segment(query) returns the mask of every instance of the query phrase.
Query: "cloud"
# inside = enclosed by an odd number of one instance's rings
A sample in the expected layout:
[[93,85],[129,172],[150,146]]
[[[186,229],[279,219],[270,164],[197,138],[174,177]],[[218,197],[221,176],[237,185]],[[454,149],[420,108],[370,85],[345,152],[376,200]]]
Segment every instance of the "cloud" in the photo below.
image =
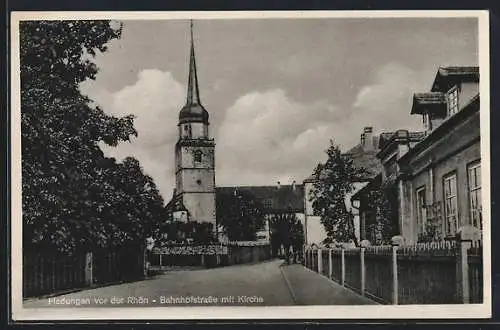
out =
[[171,73],[153,69],[140,71],[134,84],[123,88],[113,93],[103,90],[97,90],[93,82],[86,82],[81,88],[83,93],[87,94],[109,114],[116,116],[121,116],[132,114],[136,116],[134,124],[139,136],[128,143],[122,143],[115,147],[101,146],[106,155],[114,157],[119,161],[128,156],[134,156],[139,160],[146,174],[153,177],[165,200],[168,201],[171,196],[174,185],[174,145],[177,138],[177,126],[178,113],[185,97],[185,89],[183,85],[175,80]]
[[[421,77],[414,71],[407,67],[397,63],[388,63],[377,70],[372,83],[361,88],[356,97],[352,107],[352,111],[350,120],[355,130],[360,131],[363,125],[374,126],[375,130],[386,131],[395,130],[401,128],[416,130],[421,129],[420,119],[409,115],[413,93],[421,91],[422,81]],[[427,83],[429,77],[425,77]]]
[[253,92],[242,96],[227,110],[225,119],[219,129],[216,152],[217,176],[217,182],[222,185],[241,184],[273,184],[279,180],[284,183],[293,180],[300,181],[309,175],[316,164],[322,158],[330,137],[334,136],[335,126],[334,122],[341,114],[340,110],[331,105],[321,102],[306,104],[293,100],[281,88],[260,92]]
[[[376,132],[401,128],[420,128],[420,122],[409,115],[411,97],[419,85],[419,76],[407,67],[393,63],[384,66],[377,70],[371,82],[360,89],[350,108],[342,108],[323,100],[307,103],[296,100],[283,89],[273,89],[250,92],[237,98],[235,102],[227,108],[222,122],[212,124],[210,134],[216,137],[216,185],[273,185],[279,180],[284,184],[295,180],[299,182],[309,176],[317,163],[325,159],[325,151],[332,137],[344,150],[358,144],[360,131],[365,126],[373,126]],[[142,70],[133,84],[112,93],[95,87],[92,82],[83,84],[82,90],[103,107],[107,113],[118,116],[132,114],[136,115],[135,126],[139,135],[130,143],[122,143],[117,148],[103,147],[106,154],[120,160],[127,156],[133,156],[140,160],[145,172],[153,177],[166,201],[170,199],[174,185],[174,146],[177,139],[177,117],[185,96],[185,87],[174,79],[171,73],[154,70]]]

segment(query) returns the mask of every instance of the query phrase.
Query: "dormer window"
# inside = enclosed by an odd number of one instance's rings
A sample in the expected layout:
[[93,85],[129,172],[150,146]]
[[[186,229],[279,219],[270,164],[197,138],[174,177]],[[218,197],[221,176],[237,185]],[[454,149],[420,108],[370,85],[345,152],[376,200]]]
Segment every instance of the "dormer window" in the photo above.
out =
[[450,89],[447,93],[447,116],[451,116],[458,112],[458,106],[459,108],[458,101],[458,88],[456,85]]

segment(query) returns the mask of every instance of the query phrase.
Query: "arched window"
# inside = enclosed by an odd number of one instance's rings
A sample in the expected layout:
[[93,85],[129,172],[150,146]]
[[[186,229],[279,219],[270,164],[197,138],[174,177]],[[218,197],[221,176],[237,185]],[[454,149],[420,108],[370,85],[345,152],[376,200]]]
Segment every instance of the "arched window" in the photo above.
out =
[[196,150],[194,153],[194,161],[197,162],[201,162],[202,160],[202,154],[201,150]]

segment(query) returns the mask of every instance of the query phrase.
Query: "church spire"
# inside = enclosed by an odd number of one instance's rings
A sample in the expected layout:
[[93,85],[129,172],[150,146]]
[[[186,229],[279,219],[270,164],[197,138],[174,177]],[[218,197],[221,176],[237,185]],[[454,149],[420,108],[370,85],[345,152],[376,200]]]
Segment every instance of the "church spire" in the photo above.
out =
[[191,46],[190,55],[189,72],[187,94],[186,105],[192,105],[196,104],[201,105],[201,99],[200,101],[198,82],[196,69],[195,52],[194,48],[193,27],[193,22],[194,21],[190,20],[190,26]]

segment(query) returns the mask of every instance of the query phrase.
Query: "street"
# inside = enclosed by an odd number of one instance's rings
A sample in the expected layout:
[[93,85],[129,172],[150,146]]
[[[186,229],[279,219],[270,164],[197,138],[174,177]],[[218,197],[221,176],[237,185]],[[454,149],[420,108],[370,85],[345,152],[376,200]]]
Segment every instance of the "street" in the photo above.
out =
[[256,264],[231,266],[212,269],[172,271],[146,280],[85,290],[50,298],[29,300],[24,303],[24,308],[39,307],[68,307],[72,306],[91,307],[115,307],[180,306],[258,306],[321,305],[368,304],[372,302],[349,291],[325,278],[306,269],[302,265],[281,266],[282,261],[276,260]]

